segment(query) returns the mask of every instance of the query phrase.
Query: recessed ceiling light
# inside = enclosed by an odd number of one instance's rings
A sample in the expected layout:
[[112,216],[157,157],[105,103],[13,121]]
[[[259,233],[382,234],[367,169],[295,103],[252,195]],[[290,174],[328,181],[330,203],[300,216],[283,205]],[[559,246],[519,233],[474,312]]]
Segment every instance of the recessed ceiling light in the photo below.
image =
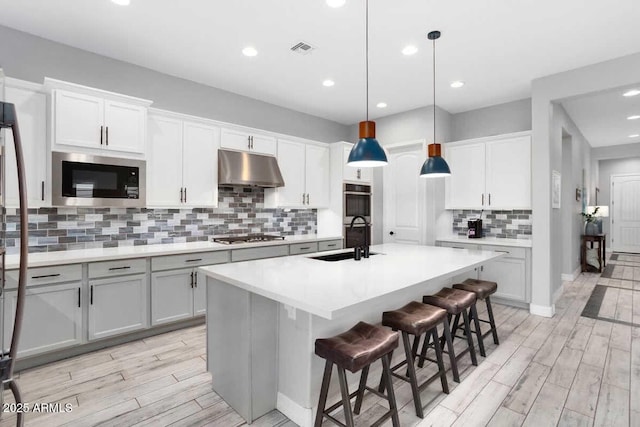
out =
[[376,108],[385,108],[387,107],[387,103],[383,102],[379,102],[376,106],[378,107]]
[[243,55],[247,56],[248,57],[253,57],[257,55],[258,53],[258,52],[254,47],[248,46],[250,47],[245,47],[242,51]]
[[130,0],[110,0],[114,3],[118,5],[125,6],[130,5]]
[[346,0],[326,0],[326,4],[330,7],[335,8],[343,7],[346,2]]
[[629,120],[635,120],[640,119],[640,115],[633,115],[626,118]]
[[335,82],[333,80],[327,79],[322,82],[323,86],[327,87],[331,87],[335,85]]
[[640,134],[633,134],[628,136],[630,137],[628,138],[635,138],[640,137]]
[[453,88],[460,88],[464,86],[465,84],[465,82],[461,81],[454,81],[449,85]]
[[413,55],[413,54],[417,53],[418,49],[416,46],[412,45],[408,45],[402,49],[402,53],[407,56]]
[[624,93],[623,96],[628,97],[630,97],[640,95],[640,90],[636,89],[632,89],[634,90],[630,90]]

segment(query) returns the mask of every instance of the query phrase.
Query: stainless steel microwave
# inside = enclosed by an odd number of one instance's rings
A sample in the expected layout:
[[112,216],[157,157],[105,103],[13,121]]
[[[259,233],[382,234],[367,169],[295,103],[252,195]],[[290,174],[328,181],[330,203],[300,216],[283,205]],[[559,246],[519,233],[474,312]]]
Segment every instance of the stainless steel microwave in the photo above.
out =
[[146,203],[146,162],[142,160],[137,160],[61,152],[52,152],[52,205],[57,206],[139,207],[144,207]]

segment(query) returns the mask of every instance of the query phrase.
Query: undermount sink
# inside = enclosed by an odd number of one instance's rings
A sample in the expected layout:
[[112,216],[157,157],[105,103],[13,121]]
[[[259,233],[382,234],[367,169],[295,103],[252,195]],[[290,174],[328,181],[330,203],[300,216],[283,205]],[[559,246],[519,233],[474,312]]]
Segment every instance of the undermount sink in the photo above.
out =
[[[311,257],[310,258],[315,260],[319,260],[331,262],[352,259],[354,259],[354,251],[350,249],[350,251],[331,254]],[[378,254],[376,253],[370,252],[370,256]]]

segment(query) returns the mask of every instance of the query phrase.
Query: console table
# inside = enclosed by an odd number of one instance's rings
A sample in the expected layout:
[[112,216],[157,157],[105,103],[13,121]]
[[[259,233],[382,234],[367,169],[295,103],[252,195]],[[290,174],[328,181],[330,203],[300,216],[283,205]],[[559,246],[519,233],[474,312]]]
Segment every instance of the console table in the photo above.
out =
[[606,234],[598,234],[594,235],[581,235],[581,267],[582,272],[588,271],[587,256],[587,245],[590,244],[590,249],[594,249],[594,242],[597,242],[598,246],[598,261],[599,265],[598,272],[602,272],[606,264],[605,258],[606,242]]

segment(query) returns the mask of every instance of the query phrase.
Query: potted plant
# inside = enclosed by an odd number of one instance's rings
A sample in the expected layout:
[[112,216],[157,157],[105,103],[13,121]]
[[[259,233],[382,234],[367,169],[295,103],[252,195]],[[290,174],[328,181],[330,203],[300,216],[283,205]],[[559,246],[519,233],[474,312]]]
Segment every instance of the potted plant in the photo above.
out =
[[597,214],[600,207],[596,206],[592,212],[582,212],[581,215],[585,221],[584,234],[587,235],[594,235],[598,234],[598,227],[597,223],[598,219],[598,215]]

